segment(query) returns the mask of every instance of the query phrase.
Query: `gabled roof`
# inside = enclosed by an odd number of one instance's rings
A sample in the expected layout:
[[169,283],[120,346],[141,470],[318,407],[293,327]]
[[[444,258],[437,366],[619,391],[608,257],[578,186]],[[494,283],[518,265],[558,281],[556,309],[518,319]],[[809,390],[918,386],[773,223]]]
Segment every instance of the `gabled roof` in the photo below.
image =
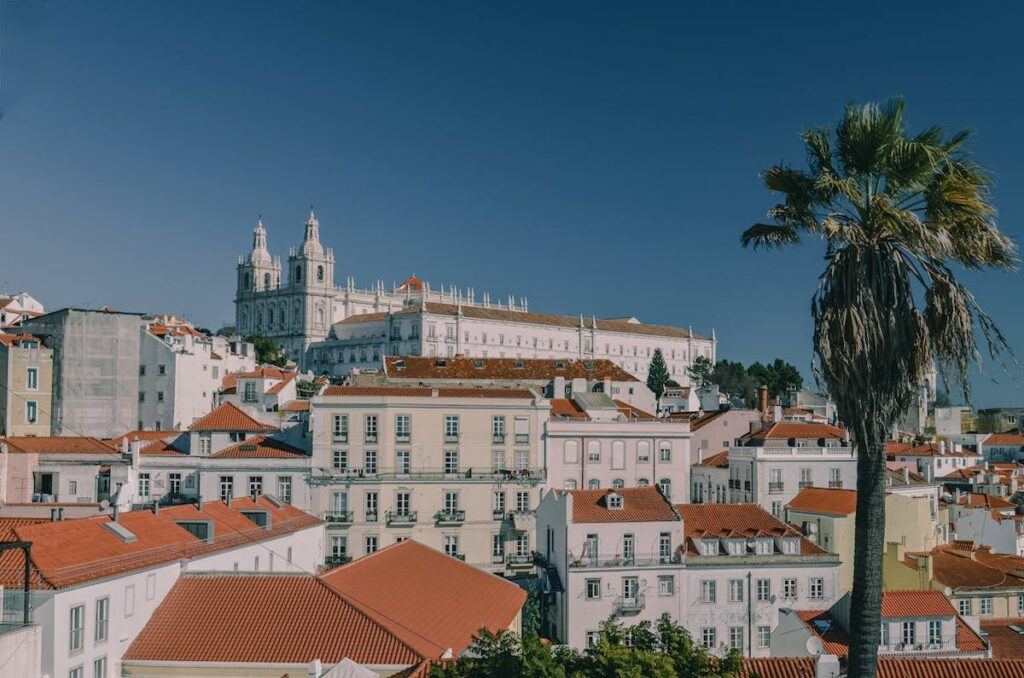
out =
[[975,549],[971,547],[962,550],[955,544],[940,545],[929,552],[905,553],[903,563],[912,570],[919,570],[918,557],[931,555],[934,581],[954,589],[975,589],[1024,588],[1024,578],[1014,575],[1011,570],[999,570],[1000,561],[989,554],[986,549]]
[[986,634],[993,651],[993,657],[997,659],[1019,659],[1024,657],[1024,634],[1009,627],[1014,626],[1024,630],[1024,617],[1006,618],[989,618],[981,617],[980,622],[980,628]]
[[[664,496],[656,486],[608,489],[565,490],[573,499],[572,522],[577,523],[657,522],[670,521],[679,521],[679,517],[668,500]],[[621,496],[623,500],[621,509],[609,508],[608,496],[613,494]]]
[[995,433],[990,435],[982,441],[982,445],[993,446],[1003,446],[1024,447],[1024,434],[1004,433]]
[[688,555],[698,555],[698,551],[692,542],[693,539],[711,538],[795,537],[800,539],[801,555],[826,554],[825,550],[805,538],[794,528],[784,523],[756,504],[676,504],[675,509],[684,522],[684,533],[687,540],[686,546]]
[[[204,502],[201,509],[192,503],[162,508],[158,513],[142,510],[121,513],[118,520],[121,526],[136,536],[135,542],[126,542],[103,526],[114,519],[108,515],[14,527],[13,532],[17,539],[31,542],[32,587],[39,589],[60,589],[160,564],[226,550],[321,525],[322,521],[292,506],[275,503],[262,496],[256,501],[248,497],[233,500],[231,506],[219,501]],[[11,550],[0,555],[0,586],[20,587],[22,577],[21,556]],[[213,540],[209,542],[198,538],[177,524],[177,521],[204,521],[213,524]],[[243,514],[244,510],[261,510],[269,513],[271,529],[262,529]]]
[[795,439],[802,440],[815,440],[823,438],[833,440],[844,440],[846,434],[843,429],[825,423],[811,423],[788,421],[771,423],[764,428],[744,435],[743,440]]
[[130,443],[136,439],[142,442],[157,440],[179,435],[182,432],[175,430],[133,430],[125,433],[109,441],[109,444],[119,449],[126,442]]
[[170,437],[154,440],[145,445],[140,449],[139,454],[145,456],[183,456],[187,455],[187,451],[180,449],[177,445],[179,438],[178,436],[168,436]]
[[[880,658],[878,664],[877,678],[1018,678],[1024,674],[1024,661],[1017,659],[1011,660],[1007,659],[949,658],[906,659]],[[960,622],[958,630],[964,625]]]
[[881,618],[905,618],[916,617],[955,616],[957,613],[942,591],[934,589],[924,590],[887,590],[883,593]]
[[555,398],[550,400],[550,417],[552,420],[565,419],[578,419],[585,420],[590,418],[585,411],[576,404],[573,400],[565,398]]
[[619,412],[629,420],[655,420],[656,418],[653,414],[649,413],[620,400],[612,400],[617,405]]
[[942,456],[949,457],[962,457],[981,456],[979,453],[964,449],[957,451],[948,446],[945,447],[933,442],[916,445],[911,445],[904,443],[886,443],[886,455],[893,456],[930,457]]
[[727,450],[708,457],[702,461],[693,465],[697,466],[715,468],[729,468],[729,452]]
[[296,379],[296,374],[292,372],[285,374],[284,378],[279,381],[266,390],[266,394],[271,395],[275,395],[279,393],[291,382]]
[[813,487],[805,487],[793,498],[787,506],[790,510],[835,516],[846,516],[856,512],[857,494],[856,490]]
[[18,333],[5,333],[0,330],[0,343],[10,347],[20,343],[22,341],[33,341],[38,342],[40,348],[45,348],[44,342],[40,338],[30,334]]
[[318,659],[330,664],[348,658],[359,663],[375,665],[414,665],[423,658],[370,613],[315,577],[304,575],[186,574],[180,577],[124,654],[123,662],[137,661],[302,664]]
[[224,403],[205,416],[195,421],[188,429],[194,431],[233,431],[256,432],[277,430],[275,428],[258,421],[231,403]]
[[60,454],[108,454],[120,457],[121,452],[109,444],[93,437],[73,436],[11,436],[0,439],[0,442],[6,443],[11,453]]
[[303,450],[265,435],[257,435],[227,447],[211,455],[210,458],[237,459],[243,458],[256,459],[283,459],[306,458],[310,457]]
[[384,356],[384,369],[389,379],[488,380],[516,380],[546,382],[560,376],[568,379],[581,378],[591,380],[609,379],[619,382],[639,382],[637,378],[607,359],[572,360],[568,359],[487,358],[402,356]]
[[483,627],[494,631],[508,628],[517,617],[527,597],[526,591],[517,585],[412,540],[406,540],[322,574],[323,581],[365,609],[371,610],[408,645],[427,658],[439,658],[450,648],[456,657],[470,646],[474,635]]
[[525,389],[503,388],[460,388],[444,387],[438,388],[394,386],[329,386],[324,391],[323,396],[384,397],[432,397],[434,393],[440,398],[465,398],[524,399],[533,400],[536,396],[530,391]]
[[957,504],[970,508],[997,509],[1016,509],[1014,504],[996,496],[977,492],[971,492],[963,495],[957,502]]

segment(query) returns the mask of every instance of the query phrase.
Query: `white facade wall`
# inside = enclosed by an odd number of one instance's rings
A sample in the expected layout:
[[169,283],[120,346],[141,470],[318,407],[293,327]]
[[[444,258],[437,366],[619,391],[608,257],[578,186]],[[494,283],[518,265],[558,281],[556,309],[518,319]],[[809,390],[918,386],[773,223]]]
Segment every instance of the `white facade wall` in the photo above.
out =
[[691,481],[690,499],[691,503],[727,503],[729,499],[729,469],[709,466],[694,465],[690,467]]
[[548,476],[547,488],[586,489],[596,487],[612,487],[620,483],[624,488],[658,484],[663,487],[672,502],[683,503],[688,502],[690,443],[689,423],[671,420],[629,421],[550,420],[545,423],[544,446]]
[[752,422],[760,422],[761,414],[758,410],[749,410],[733,409],[718,415],[692,432],[691,455],[690,464],[698,463],[711,456],[727,450],[734,445],[736,440],[750,431]]
[[763,447],[733,446],[729,451],[730,502],[735,503],[755,503],[781,519],[784,507],[792,500],[803,486],[855,489],[857,470],[856,450],[853,446],[813,447],[790,447],[784,443],[780,444],[767,444]]
[[949,455],[945,454],[931,455],[906,455],[896,454],[893,459],[898,463],[911,465],[914,469],[928,481],[944,477],[957,470],[979,465],[983,459],[982,455],[964,454]]
[[980,546],[990,546],[993,553],[1024,556],[1024,525],[1011,515],[998,520],[987,509],[965,509],[961,508],[954,520],[955,539],[973,541]]

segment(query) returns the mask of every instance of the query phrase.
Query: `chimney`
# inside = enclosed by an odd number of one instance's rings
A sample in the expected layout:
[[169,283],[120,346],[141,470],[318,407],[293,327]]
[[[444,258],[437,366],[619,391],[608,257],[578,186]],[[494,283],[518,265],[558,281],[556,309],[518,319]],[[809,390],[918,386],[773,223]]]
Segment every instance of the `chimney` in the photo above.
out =
[[758,410],[764,415],[768,415],[768,389],[766,385],[761,385],[758,389]]
[[905,466],[904,466],[902,470],[903,470],[903,480],[904,484],[909,484],[909,467]]
[[159,504],[159,500],[154,500],[153,504],[152,505],[152,512],[154,515],[158,515],[159,513],[160,508]]
[[202,512],[203,508],[203,499],[201,494],[197,494],[196,502],[197,510]]
[[231,493],[230,491],[226,493],[225,501],[226,507],[230,508],[232,504],[232,491]]
[[308,670],[308,678],[320,678],[322,671],[322,661],[318,658],[311,661]]
[[939,443],[938,448],[940,456],[941,455],[945,455],[946,453],[946,444],[945,440],[940,440]]
[[838,678],[841,674],[839,657],[831,654],[820,654],[815,661],[815,678]]
[[117,523],[119,519],[120,508],[119,507],[119,503],[114,503],[113,506],[112,520]]

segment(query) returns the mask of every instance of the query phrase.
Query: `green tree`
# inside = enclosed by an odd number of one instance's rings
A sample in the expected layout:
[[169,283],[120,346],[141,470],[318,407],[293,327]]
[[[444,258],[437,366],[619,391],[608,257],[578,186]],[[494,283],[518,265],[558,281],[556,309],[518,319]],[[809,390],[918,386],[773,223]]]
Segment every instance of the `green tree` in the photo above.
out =
[[721,360],[716,363],[712,376],[712,383],[717,384],[721,391],[740,398],[749,404],[755,400],[759,383],[748,373],[747,369],[742,363],[725,360]]
[[835,129],[815,129],[803,134],[810,168],[802,170],[780,165],[768,169],[763,176],[766,187],[783,198],[769,213],[773,223],[752,225],[741,237],[742,245],[768,248],[799,243],[802,233],[826,241],[826,265],[811,303],[815,365],[857,445],[857,495],[849,668],[851,677],[876,675],[881,605],[884,532],[885,439],[895,422],[912,405],[919,380],[934,360],[948,385],[950,377],[970,396],[968,369],[978,356],[974,329],[979,328],[993,354],[1009,348],[998,329],[956,277],[952,268],[1011,268],[1017,261],[1015,245],[997,229],[987,171],[967,158],[964,149],[967,131],[948,136],[941,128],[931,127],[912,137],[905,130],[903,100],[884,104],[848,105]]
[[689,367],[687,371],[693,385],[699,390],[707,390],[713,382],[712,375],[714,367],[709,358],[705,356],[698,356],[693,360],[693,364]]
[[226,325],[218,329],[215,336],[224,337],[231,337],[237,335],[237,331],[235,326],[231,325]]
[[287,357],[276,342],[258,333],[248,336],[246,341],[252,343],[254,347],[256,362],[259,364],[271,364],[282,368],[287,362]]
[[666,386],[671,379],[668,369],[660,349],[656,348],[650,362],[647,380],[647,385],[655,395],[657,400],[660,400]]
[[763,385],[767,386],[770,397],[777,398],[787,392],[790,387],[799,388],[803,386],[803,378],[798,369],[794,366],[776,357],[774,362],[766,365],[756,362],[749,366],[747,370],[749,375],[756,381],[758,386]]

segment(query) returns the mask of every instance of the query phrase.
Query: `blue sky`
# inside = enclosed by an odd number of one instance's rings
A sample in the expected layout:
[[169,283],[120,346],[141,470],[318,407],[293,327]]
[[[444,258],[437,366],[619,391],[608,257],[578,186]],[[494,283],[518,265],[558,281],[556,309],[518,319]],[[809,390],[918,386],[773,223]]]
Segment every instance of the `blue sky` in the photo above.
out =
[[[633,314],[646,321],[718,331],[720,357],[749,361],[783,357],[807,372],[810,354],[809,300],[822,264],[820,244],[768,255],[739,249],[738,234],[772,204],[757,175],[776,161],[803,162],[799,131],[835,120],[845,102],[905,95],[911,128],[934,124],[975,129],[974,157],[994,170],[1002,228],[1018,240],[1024,231],[1024,144],[1018,120],[1024,107],[1024,45],[1018,37],[1024,9],[967,12],[961,3],[884,3],[830,8],[824,3],[698,3],[381,3],[145,2],[63,3],[2,0],[0,123],[0,283],[7,289],[27,289],[49,306],[82,305],[183,314],[211,328],[232,320],[235,257],[248,248],[256,215],[262,212],[276,254],[299,242],[308,204],[316,205],[323,240],[335,249],[337,279],[400,281],[412,271],[430,281],[528,297],[532,310],[603,316]],[[1024,353],[1021,275],[989,272],[966,278],[1018,351]],[[976,381],[976,405],[1024,404],[1022,389],[995,370]]]

